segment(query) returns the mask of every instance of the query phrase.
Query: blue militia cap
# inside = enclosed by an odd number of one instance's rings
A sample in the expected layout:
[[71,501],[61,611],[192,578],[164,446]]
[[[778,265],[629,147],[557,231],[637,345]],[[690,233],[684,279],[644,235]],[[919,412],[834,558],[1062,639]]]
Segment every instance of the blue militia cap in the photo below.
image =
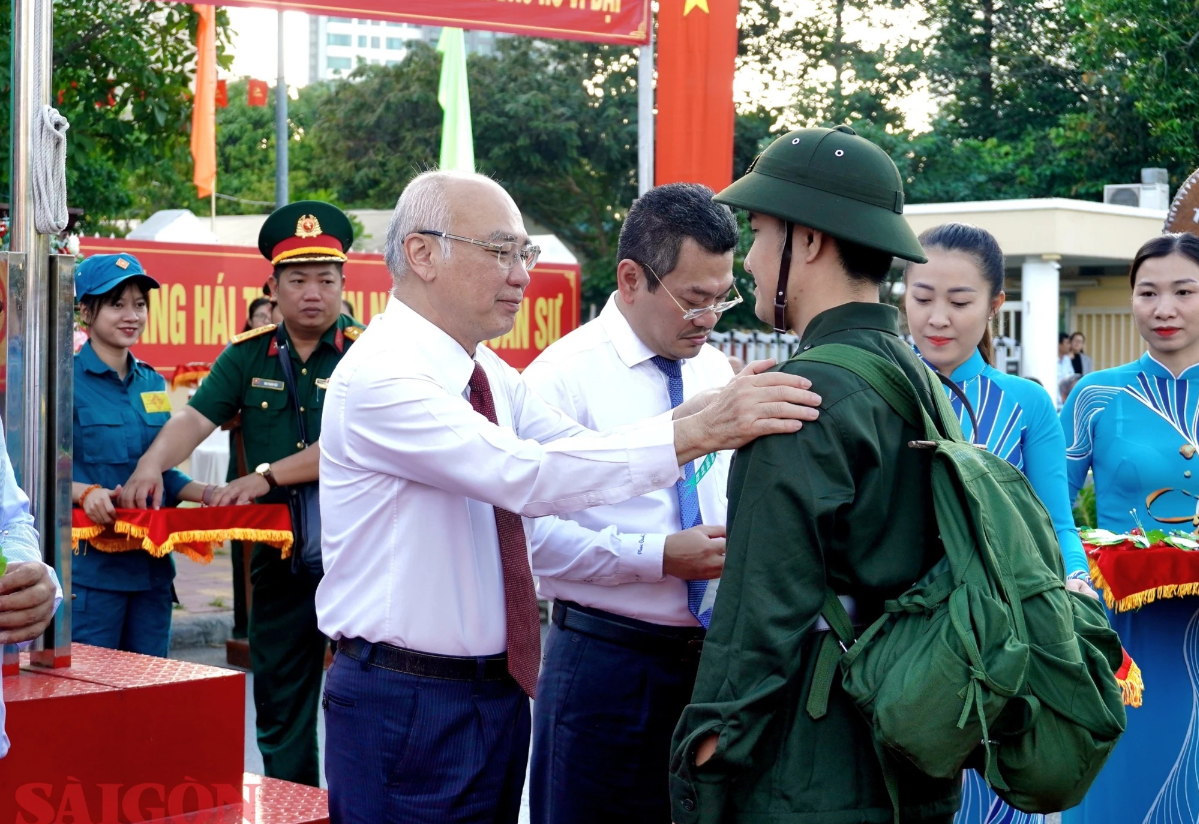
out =
[[77,300],[86,295],[97,295],[104,294],[130,278],[138,278],[146,288],[159,289],[159,283],[153,278],[146,274],[140,263],[133,255],[126,253],[96,255],[86,258],[75,270],[75,295]]

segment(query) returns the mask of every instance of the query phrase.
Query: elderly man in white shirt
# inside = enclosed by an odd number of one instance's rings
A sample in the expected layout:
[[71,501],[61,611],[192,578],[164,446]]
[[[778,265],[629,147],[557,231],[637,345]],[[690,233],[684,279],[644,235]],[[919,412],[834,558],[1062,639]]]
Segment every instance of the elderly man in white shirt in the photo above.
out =
[[[700,478],[693,467],[674,489],[659,490],[621,503],[536,520],[531,538],[533,570],[542,596],[555,602],[534,708],[530,804],[534,824],[664,824],[669,821],[668,764],[673,730],[693,690],[708,615],[723,565],[729,453],[719,453]],[[727,357],[706,342],[722,311],[739,302],[732,269],[739,231],[731,210],[712,201],[713,191],[697,184],[670,184],[652,189],[632,204],[624,221],[618,246],[617,287],[598,318],[553,344],[524,372],[523,379],[537,394],[589,429],[606,430],[664,413],[698,393],[724,387],[734,376]]]
[[319,625],[338,645],[324,694],[331,818],[339,822],[516,822],[529,745],[530,710],[540,655],[540,628],[528,555],[526,518],[569,513],[589,506],[608,505],[675,484],[683,464],[771,432],[793,432],[816,415],[807,382],[778,373],[747,374],[669,414],[617,431],[597,433],[579,425],[529,392],[518,374],[480,343],[511,330],[537,257],[516,205],[501,187],[482,176],[433,171],[414,178],[400,197],[388,231],[385,256],[395,282],[389,303],[334,372],[324,403],[320,471],[325,575],[316,594]]

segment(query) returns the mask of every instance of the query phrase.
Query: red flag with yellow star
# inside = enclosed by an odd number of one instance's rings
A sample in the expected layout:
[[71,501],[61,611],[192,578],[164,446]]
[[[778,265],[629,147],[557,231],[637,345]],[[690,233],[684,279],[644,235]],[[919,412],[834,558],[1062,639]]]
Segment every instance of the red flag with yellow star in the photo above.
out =
[[678,182],[704,183],[717,192],[732,182],[734,117],[733,86],[738,40],[738,0],[660,0],[658,13],[657,104],[655,163],[655,184]]

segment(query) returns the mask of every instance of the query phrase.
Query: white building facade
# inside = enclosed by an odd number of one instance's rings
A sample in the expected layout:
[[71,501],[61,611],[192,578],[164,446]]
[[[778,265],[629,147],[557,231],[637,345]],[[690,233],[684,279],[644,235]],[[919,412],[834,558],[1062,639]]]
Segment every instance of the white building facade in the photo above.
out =
[[[311,15],[309,19],[309,82],[345,77],[360,64],[394,65],[402,60],[411,41],[422,40],[436,47],[441,28],[354,18]],[[483,31],[467,31],[465,39],[468,54],[493,54],[497,33]]]

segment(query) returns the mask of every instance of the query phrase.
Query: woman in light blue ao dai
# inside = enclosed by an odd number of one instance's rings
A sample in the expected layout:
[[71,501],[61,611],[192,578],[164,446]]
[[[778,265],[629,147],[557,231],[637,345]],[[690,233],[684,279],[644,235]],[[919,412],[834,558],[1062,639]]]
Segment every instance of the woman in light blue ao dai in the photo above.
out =
[[[1098,527],[1122,534],[1141,524],[1147,530],[1193,529],[1197,515],[1199,431],[1199,237],[1169,233],[1146,242],[1137,253],[1130,271],[1133,318],[1149,350],[1135,362],[1085,375],[1073,389],[1060,415],[1066,435],[1070,492],[1073,497],[1093,472]],[[1145,687],[1142,707],[1128,710],[1127,730],[1081,805],[1062,814],[1063,824],[1193,824],[1199,820],[1199,598],[1159,598],[1138,610],[1112,614],[1112,625],[1141,669]]]
[[[926,231],[919,239],[929,260],[926,264],[910,264],[905,274],[905,307],[910,331],[920,354],[931,368],[950,379],[967,399],[977,418],[977,430],[961,399],[949,387],[945,388],[966,437],[1022,470],[1051,515],[1065,561],[1068,589],[1098,597],[1091,588],[1086,560],[1072,514],[1067,484],[1065,439],[1049,394],[1037,383],[999,371],[991,364],[993,349],[989,324],[1005,300],[1003,253],[994,237],[980,228],[951,222]],[[964,772],[962,806],[954,824],[1041,824],[1045,816],[1020,813],[1002,802],[973,769]]]

